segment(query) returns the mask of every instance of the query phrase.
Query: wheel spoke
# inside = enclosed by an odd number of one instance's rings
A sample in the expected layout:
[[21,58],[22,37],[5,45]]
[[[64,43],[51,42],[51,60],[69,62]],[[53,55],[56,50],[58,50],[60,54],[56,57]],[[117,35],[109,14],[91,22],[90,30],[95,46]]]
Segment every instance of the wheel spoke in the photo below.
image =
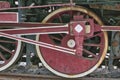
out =
[[85,15],[85,19],[89,19],[89,16],[87,15]]
[[[98,31],[95,30],[91,36],[86,36],[83,43],[83,48],[84,48],[80,53],[82,54],[83,58],[79,58],[74,55],[64,54],[65,52],[60,51],[46,48],[38,46],[37,47],[37,52],[39,57],[43,63],[46,67],[47,68],[54,73],[60,76],[65,77],[74,77],[72,78],[80,77],[84,76],[90,73],[98,67],[103,60],[106,52],[107,50],[106,46],[107,44],[107,37],[106,32]],[[42,22],[47,23],[47,22],[56,23],[68,23],[71,21],[85,20],[89,19],[93,19],[94,21],[93,25],[94,24],[98,24],[103,25],[100,23],[102,23],[100,19],[93,13],[85,8],[81,7],[76,7],[72,6],[74,7],[69,7],[61,8],[48,15]],[[72,49],[75,50],[76,46],[75,47],[76,41],[74,40],[75,38],[75,36],[72,36],[68,34],[63,34],[59,33],[55,35],[53,34],[47,35],[37,35],[37,40],[40,41],[51,44],[56,46],[60,45],[58,46],[65,47],[61,50],[65,50],[64,48]],[[73,76],[68,76],[70,75],[75,75]],[[76,53],[74,52],[73,52],[74,54]],[[95,25],[94,27],[96,27]],[[54,37],[51,37],[52,36]],[[92,50],[93,49],[95,50]],[[78,63],[75,63],[76,62]]]
[[62,16],[61,18],[60,14],[57,15],[60,22],[61,23],[63,23]]
[[9,41],[0,40],[0,42],[5,43],[17,44],[15,43],[17,42]]
[[11,54],[14,53],[12,51],[7,48],[3,47],[5,46],[0,45],[0,48],[6,51]]
[[71,9],[69,16],[70,14],[70,21],[73,16],[73,11]]
[[[75,14],[73,18],[75,18],[72,20],[77,20],[78,22],[79,19],[83,19],[85,15],[80,13],[81,12],[77,12],[77,14]],[[78,19],[78,17],[79,17],[79,18]]]
[[98,37],[96,36],[100,37],[102,37],[100,36],[104,33],[100,32],[94,35],[92,36],[94,37]]
[[101,29],[100,25],[96,24],[95,23],[94,32],[100,32],[101,30]]
[[21,41],[13,39],[11,39],[7,37],[5,37],[1,35],[0,40],[0,71],[6,70],[7,69],[15,63],[18,59],[20,54],[19,53],[21,49]]
[[89,46],[100,47],[102,45],[99,44],[87,43],[82,44],[85,46]]
[[0,51],[0,58],[5,61],[7,60]]
[[83,49],[84,52],[88,54],[94,56],[92,57],[98,58],[98,56],[91,52],[85,49]]
[[60,35],[63,39],[64,35],[64,34],[60,34]]
[[56,40],[61,41],[61,39],[57,37],[53,36],[50,36],[51,38]]
[[85,38],[88,39],[95,37],[102,37],[100,36],[104,33],[100,32],[92,36]]

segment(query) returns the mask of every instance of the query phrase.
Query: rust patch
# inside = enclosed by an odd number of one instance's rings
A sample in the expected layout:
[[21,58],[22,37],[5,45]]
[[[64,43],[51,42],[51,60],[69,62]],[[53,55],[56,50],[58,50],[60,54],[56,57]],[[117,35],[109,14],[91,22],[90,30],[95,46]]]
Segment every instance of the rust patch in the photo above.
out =
[[113,48],[114,47],[117,47],[119,44],[120,43],[116,40],[115,39],[112,43]]

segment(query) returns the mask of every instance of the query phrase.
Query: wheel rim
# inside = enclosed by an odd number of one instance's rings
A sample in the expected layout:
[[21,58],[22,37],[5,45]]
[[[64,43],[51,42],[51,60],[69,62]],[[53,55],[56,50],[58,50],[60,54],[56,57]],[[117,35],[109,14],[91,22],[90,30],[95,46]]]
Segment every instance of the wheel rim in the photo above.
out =
[[[120,54],[119,55],[120,51],[119,47],[120,48],[119,42],[120,44],[119,38],[120,40],[120,32],[118,31],[116,31],[113,36],[111,46],[112,44],[111,49],[112,52],[110,56],[111,58],[110,59],[111,61],[108,62],[112,64],[110,64],[110,67],[114,68],[112,67],[114,66],[117,66],[117,68],[120,68],[119,64]],[[110,62],[112,61],[113,63]],[[111,66],[111,65],[112,65],[112,66]]]
[[[102,32],[98,33],[95,32],[94,36],[95,37],[99,38],[100,42],[97,44],[101,45],[98,50],[98,45],[95,49],[100,52],[99,53],[95,52],[98,54],[92,55],[92,57],[89,57],[91,55],[88,55],[89,53],[88,49],[89,50],[93,48],[94,49],[94,48],[90,46],[93,44],[84,44],[84,48],[85,48],[84,52],[88,54],[86,55],[85,53],[82,58],[77,58],[77,57],[66,54],[56,51],[49,49],[48,49],[41,47],[38,46],[36,47],[38,55],[45,67],[49,69],[51,71],[59,76],[70,78],[72,78],[81,77],[86,75],[92,72],[100,65],[103,60],[105,56],[105,54],[107,50],[107,36],[106,32]],[[96,22],[101,25],[102,25],[102,23],[98,17],[93,13],[85,8],[81,7],[66,7],[57,10],[47,16],[43,21],[43,23],[50,22],[58,22],[64,23],[69,22],[68,19],[65,21],[63,21],[61,16],[65,16],[63,15],[69,16],[66,14],[70,14],[69,18],[70,16],[71,18],[71,14],[72,14],[80,12],[81,16],[81,20],[87,17],[92,18],[94,18],[95,22],[96,24]],[[44,42],[56,45],[63,46],[65,47],[74,49],[74,37],[69,36],[71,35],[61,34],[52,35],[54,34],[50,35],[37,35],[37,37],[36,39]],[[89,39],[86,39],[85,42],[92,42],[90,41],[94,38],[92,37],[91,39],[89,36]],[[95,55],[98,57],[96,58],[94,58]],[[98,42],[94,43],[95,44]],[[93,51],[92,53],[94,53]],[[86,14],[86,17],[85,16]]]
[[19,41],[7,38],[0,36],[0,71],[1,71],[5,70],[11,66],[18,60],[19,54],[21,47],[21,41]]

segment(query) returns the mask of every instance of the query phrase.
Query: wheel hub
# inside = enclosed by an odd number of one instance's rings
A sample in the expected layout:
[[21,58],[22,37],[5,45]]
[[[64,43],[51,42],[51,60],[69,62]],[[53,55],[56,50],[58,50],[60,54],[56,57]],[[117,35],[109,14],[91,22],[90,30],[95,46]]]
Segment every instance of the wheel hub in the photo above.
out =
[[71,39],[69,39],[67,43],[67,46],[70,48],[74,48],[76,43],[75,44],[75,40]]
[[[43,48],[44,47],[37,47],[38,56],[39,56],[42,62],[45,66],[48,69],[57,75],[64,77],[71,78],[81,77],[86,75],[94,71],[100,64],[103,60],[106,52],[107,50],[107,35],[105,32],[101,32],[101,30],[97,30],[95,29],[100,29],[93,25],[94,30],[90,25],[88,28],[88,32],[85,26],[81,28],[78,24],[78,28],[77,26],[77,22],[73,27],[69,29],[73,31],[70,31],[71,34],[67,34],[63,35],[61,33],[59,34],[53,35],[55,34],[51,34],[51,36],[47,35],[39,35],[37,36],[37,40],[38,40],[51,44],[67,48],[72,48],[73,50],[77,49],[75,53],[76,54],[77,52],[79,56],[75,55],[66,54],[66,53],[55,50]],[[43,23],[49,22],[56,23],[66,23],[71,22],[68,20],[77,20],[81,21],[86,20],[88,21],[88,18],[94,20],[89,23],[96,21],[97,23],[94,24],[98,24],[98,23],[102,25],[102,23],[98,17],[93,13],[85,8],[81,7],[64,7],[66,8],[62,8],[55,11],[46,17],[43,21]],[[81,16],[76,18],[78,19],[73,19],[77,13],[81,13],[78,15]],[[90,55],[92,55],[93,56],[89,58]],[[79,25],[84,26],[86,25],[81,25],[81,24]],[[82,50],[80,50],[81,48],[82,45]],[[98,55],[95,54],[98,53]],[[82,40],[81,38],[82,35]],[[75,38],[78,37],[80,38]],[[95,40],[98,39],[97,41]],[[74,17],[71,17],[72,16]],[[71,27],[71,24],[70,25]],[[51,37],[52,36],[54,37]]]

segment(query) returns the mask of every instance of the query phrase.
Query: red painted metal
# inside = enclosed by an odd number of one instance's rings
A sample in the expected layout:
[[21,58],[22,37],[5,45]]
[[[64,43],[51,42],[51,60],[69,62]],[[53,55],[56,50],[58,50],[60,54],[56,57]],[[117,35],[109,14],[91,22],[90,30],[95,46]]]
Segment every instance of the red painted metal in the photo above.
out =
[[10,3],[6,1],[0,1],[0,9],[3,8],[1,9],[6,8],[10,8]]
[[[83,48],[85,37],[84,39],[85,35],[85,22],[87,21],[81,21],[81,23],[78,22],[72,23],[73,27],[72,25],[73,30],[73,34],[72,36],[68,34],[63,35],[63,36],[61,39],[60,45],[56,43],[51,40],[50,35],[46,34],[40,35],[40,40],[39,42],[37,41],[32,40],[23,38],[16,37],[5,33],[0,32],[0,36],[1,35],[5,37],[11,38],[16,40],[20,40],[25,42],[37,45],[40,45],[40,50],[45,54],[42,54],[47,62],[48,64],[49,62],[50,66],[54,68],[54,69],[59,71],[63,73],[70,74],[78,74],[84,72],[89,69],[96,64],[102,54],[99,53],[99,55],[95,55],[95,54]],[[97,45],[94,43],[88,45],[87,43],[85,46],[87,45],[87,46],[91,45],[95,47],[100,47],[101,50],[99,51],[102,51],[104,47],[102,44],[103,42],[104,44],[104,38],[102,38],[103,34],[101,33],[97,35],[101,38],[101,43],[100,41],[99,46],[95,46]],[[71,39],[75,40],[76,44],[77,45],[73,48],[72,49],[67,46],[65,46],[68,40],[69,40]],[[88,57],[88,59],[83,57],[83,53],[81,55],[81,52],[85,52],[88,54],[89,54],[95,57],[96,58],[89,59]],[[82,28],[82,33],[80,30],[80,32],[76,30],[75,29],[78,24],[80,24],[81,25],[83,29]],[[55,34],[58,35],[62,35],[62,34],[57,33]],[[75,53],[78,53],[79,54],[75,56]],[[81,66],[83,68],[78,68]],[[46,29],[50,28],[50,26],[47,28]],[[55,30],[51,29],[54,30],[50,32],[52,32]],[[94,36],[91,37],[95,37],[96,35]],[[84,50],[79,50],[82,49]],[[74,65],[75,67],[72,66]],[[61,27],[60,29],[62,29]],[[76,52],[75,51],[76,48]],[[47,54],[46,52],[47,50]],[[78,56],[79,55],[81,56]],[[63,59],[64,58],[66,59]]]
[[[18,41],[16,40],[9,39],[3,36],[1,36],[0,39],[0,44],[1,42],[0,47],[1,51],[0,52],[0,60],[1,58],[0,62],[1,60],[0,67],[1,68],[0,71],[2,68],[5,69],[3,67],[7,65],[8,64],[12,64],[10,63],[13,58],[15,55],[18,45]],[[13,46],[11,48],[7,46]],[[3,44],[4,44],[4,45],[3,46]],[[9,56],[6,56],[7,55]]]
[[0,11],[9,10],[24,9],[28,9],[35,8],[44,8],[48,7],[61,6],[71,6],[76,4],[74,3],[67,3],[65,4],[52,4],[48,5],[36,6],[31,6],[19,7],[7,8],[1,8]]
[[0,32],[6,33],[9,34],[20,34],[24,35],[37,34],[48,34],[61,33],[68,33],[68,25],[60,25],[62,26],[58,25],[60,26],[50,26],[36,27],[23,28],[11,29],[1,29]]
[[18,23],[18,13],[14,12],[0,12],[0,23]]
[[[51,67],[56,71],[60,72],[64,74],[68,74],[73,75],[83,73],[89,70],[97,64],[101,56],[104,49],[104,42],[105,40],[103,31],[97,34],[93,34],[96,33],[94,32],[101,31],[102,28],[97,28],[100,27],[100,26],[95,23],[93,18],[89,19],[87,19],[83,16],[87,15],[82,13],[80,16],[76,16],[75,18],[74,14],[79,13],[78,11],[73,11],[69,10],[71,11],[66,11],[56,15],[49,19],[48,21],[51,22],[55,19],[54,18],[58,17],[61,23],[65,21],[61,19],[63,18],[60,16],[63,14],[67,14],[74,17],[73,19],[69,19],[74,21],[76,22],[70,22],[70,26],[68,28],[68,24],[67,26],[59,24],[49,24],[25,23],[17,23],[19,24],[14,23],[10,23],[4,24],[6,23],[1,23],[0,26],[1,28],[5,26],[9,27],[9,25],[11,26],[18,27],[22,27],[24,28],[12,29],[4,29],[0,30],[0,35],[13,39],[17,40],[21,40],[21,41],[40,46],[40,49],[42,53],[42,55],[45,60],[49,65]],[[12,35],[9,34],[41,34],[39,40],[41,41],[36,41],[24,38],[12,36]],[[70,39],[71,41],[71,39],[75,42],[75,46],[72,48],[70,48],[68,44],[67,44]],[[89,33],[85,33],[86,22],[87,23],[89,23],[90,27],[90,31]],[[95,43],[94,41],[91,43],[92,38],[100,38],[100,39],[99,43]],[[87,47],[91,49],[95,49],[99,48],[99,50],[97,50],[101,52],[95,52],[95,53],[90,50],[87,50],[86,46]],[[11,53],[10,51],[1,47],[0,48],[1,48]],[[1,54],[0,57],[4,60],[5,60],[3,56]],[[59,37],[54,36],[55,33]],[[78,29],[75,28],[79,25]],[[68,33],[69,31],[69,35],[64,33]],[[80,31],[78,30],[81,29]],[[88,56],[93,56],[91,57]],[[2,40],[1,42],[3,42]]]
[[55,26],[66,25],[64,24],[60,23],[62,24],[58,23],[35,23],[27,22],[23,22],[21,23],[0,23],[0,28],[25,28],[29,27],[27,28],[32,27],[38,27],[51,26]]
[[[61,52],[59,51],[46,48],[40,46],[40,50],[41,50],[43,54],[42,55],[45,60],[49,65],[51,67],[55,70],[59,71],[59,72],[72,75],[73,74],[77,74],[85,72],[87,70],[88,70],[96,64],[97,64],[97,62],[99,59],[101,55],[100,53],[96,58],[90,58],[92,59],[88,58],[84,58],[83,56],[81,57],[77,55],[75,56],[76,55],[71,55],[64,52]],[[49,35],[40,35],[40,41],[51,44],[56,45],[49,37]],[[72,39],[72,36],[66,35],[61,41],[63,42],[61,42],[62,44],[60,46],[66,47],[67,43],[66,45],[67,40],[66,42],[64,41],[65,39],[69,40]],[[85,51],[89,54],[90,50],[89,52]],[[90,53],[93,55],[94,55],[94,53]],[[73,39],[75,40],[74,37]],[[68,46],[67,47],[68,49]]]
[[103,4],[90,4],[90,7],[93,8],[100,9],[111,10],[120,11],[120,4],[118,3],[119,4],[110,5],[112,4],[107,4],[101,5]]
[[45,48],[54,50],[58,51],[68,54],[72,55],[70,54],[72,54],[73,56],[75,51],[71,49],[59,46],[58,46],[51,44],[39,41],[37,41],[25,38],[19,37],[17,37],[13,35],[1,32],[0,31],[0,35],[1,35],[8,38],[16,40],[20,40],[27,43],[41,46],[41,47],[45,47]]
[[[91,36],[93,36],[94,28],[94,24],[95,26],[94,21],[93,19],[84,19],[84,15],[74,15],[73,17],[75,21],[85,21],[86,22],[85,27],[86,29],[88,24],[90,27],[90,32],[85,34],[86,37]],[[100,25],[99,26],[100,28]]]
[[[45,57],[48,57],[44,59],[49,63],[51,67],[54,67],[54,69],[59,71],[63,73],[70,74],[76,74],[81,73],[85,71],[90,69],[95,64],[96,64],[99,59],[101,55],[99,52],[99,55],[94,55],[96,54],[85,49],[84,48],[83,46],[88,46],[92,47],[92,46],[96,47],[100,47],[101,51],[103,50],[104,46],[102,46],[102,43],[104,43],[104,38],[102,38],[103,34],[102,33],[95,35],[89,36],[89,38],[98,36],[99,37],[101,38],[101,42],[99,44],[93,43],[89,43],[91,44],[85,43],[84,45],[84,40],[86,40],[86,38],[83,38],[86,36],[85,29],[85,23],[89,21],[90,20],[87,20],[85,21],[78,22],[78,21],[70,23],[70,27],[69,29],[71,30],[72,27],[72,31],[71,31],[68,30],[68,26],[65,27],[65,26],[60,27],[60,23],[58,27],[56,24],[53,25],[56,25],[57,27],[52,26],[53,24],[46,24],[45,23],[43,27],[38,26],[40,25],[38,24],[32,24],[32,25],[25,23],[18,24],[14,23],[10,23],[15,27],[20,26],[25,27],[25,26],[30,28],[23,28],[22,27],[20,31],[20,29],[16,29],[6,30],[8,29],[2,30],[1,29],[0,34],[6,37],[14,39],[23,41],[29,43],[37,45],[40,45],[40,50],[45,54],[41,54]],[[14,36],[8,35],[10,34],[14,34],[37,33],[50,32],[48,31],[52,32],[56,32],[57,35],[62,35],[61,33],[59,34],[59,31],[66,31],[73,32],[71,36],[71,34],[63,35],[60,44],[60,46],[59,47],[56,42],[55,44],[52,39],[51,41],[50,35],[46,34],[42,35],[40,35],[40,41],[38,42],[36,41],[23,38],[18,38]],[[74,48],[70,49],[66,43],[67,43],[69,39],[73,39],[76,43],[76,46]],[[84,58],[83,56],[83,52],[87,53],[88,54],[93,56],[94,58],[92,60],[88,58],[89,59]],[[78,28],[78,33],[75,29],[77,25],[81,25],[82,29],[83,30],[79,32],[79,30]],[[93,25],[94,25],[92,22],[94,20],[91,20],[91,22],[89,22]],[[1,24],[2,27],[2,25],[5,26],[9,24]],[[48,27],[44,27],[46,25],[52,25]],[[30,27],[36,26],[38,27],[33,27],[36,29],[34,29]],[[93,30],[89,33],[94,33],[94,30]],[[80,68],[78,67],[82,65],[83,68]],[[90,26],[93,27],[98,27],[98,26]],[[65,56],[66,60],[63,59]],[[96,30],[98,28],[96,28],[94,29]],[[46,54],[46,50],[47,48],[47,52]],[[75,67],[71,66],[74,65]],[[83,17],[82,20],[84,20]],[[0,55],[1,57],[3,56],[1,55]],[[43,24],[40,24],[41,25],[43,25]],[[77,54],[76,56],[74,55]],[[57,56],[59,55],[60,57]],[[56,39],[55,37],[54,39]],[[57,40],[59,40],[58,38]],[[9,34],[6,34],[7,33]],[[76,63],[73,63],[74,62]],[[69,67],[66,67],[67,66]]]
[[101,29],[103,31],[120,31],[120,26],[102,26]]
[[93,29],[97,32],[98,31],[120,31],[120,26],[115,26],[103,25],[102,26],[97,24],[94,24],[95,28]]
[[85,33],[85,23],[87,22],[83,21],[80,21],[76,22],[71,22],[70,25],[70,31],[71,29],[75,38],[76,46],[76,52],[75,52],[78,56],[82,57],[83,53],[82,55],[83,47],[83,45]]
[[[47,34],[41,35],[40,34],[39,41],[46,43],[63,47],[68,48],[74,50],[75,48],[75,51],[77,47],[76,45],[79,45],[80,47],[77,48],[80,48],[81,46],[81,49],[83,48],[82,52],[81,50],[77,50],[79,54],[81,52],[80,56],[76,55],[64,54],[67,52],[62,52],[48,48],[42,47],[40,46],[39,48],[41,52],[41,54],[44,60],[49,66],[50,67],[54,70],[63,74],[74,75],[78,74],[82,73],[81,74],[89,70],[97,64],[101,56],[105,46],[104,45],[105,38],[103,37],[105,33],[101,32],[97,34],[95,34],[93,33],[97,31],[93,31],[98,27],[94,26],[91,26],[95,28],[89,33],[92,33],[92,36],[86,36],[85,37],[84,32],[79,35],[83,34],[84,35],[84,39],[82,35],[82,38],[77,38],[76,37],[76,35],[71,35],[72,31],[70,29],[70,34],[60,34],[56,34],[56,36],[51,34],[52,35]],[[51,22],[55,20],[53,19],[57,19],[61,22],[60,23],[65,21],[62,18],[62,17],[64,14],[71,17],[69,20],[74,20],[72,21],[76,20],[71,18],[73,17],[70,16],[75,16],[73,15],[77,13],[81,13],[81,12],[74,10],[73,12],[72,10],[68,11],[67,10],[55,14],[50,17],[46,22]],[[67,44],[69,40],[74,40],[75,42],[75,47],[71,48]],[[91,43],[92,38],[96,38],[96,40],[99,36],[100,39],[99,43],[97,43],[94,41]],[[94,49],[96,50],[98,47],[100,52],[94,52],[87,50],[87,48]],[[85,17],[83,16],[87,15],[82,13],[82,14],[78,15],[82,17],[77,20],[85,20]],[[93,21],[92,25],[95,25],[94,18],[91,18]],[[101,31],[100,28],[98,28],[100,32]],[[89,57],[89,55],[92,55],[92,57]],[[85,27],[84,24],[83,27]],[[75,38],[77,39],[75,41]],[[82,55],[84,54],[85,56]],[[75,24],[74,26],[76,26]],[[97,55],[95,54],[97,53]]]

